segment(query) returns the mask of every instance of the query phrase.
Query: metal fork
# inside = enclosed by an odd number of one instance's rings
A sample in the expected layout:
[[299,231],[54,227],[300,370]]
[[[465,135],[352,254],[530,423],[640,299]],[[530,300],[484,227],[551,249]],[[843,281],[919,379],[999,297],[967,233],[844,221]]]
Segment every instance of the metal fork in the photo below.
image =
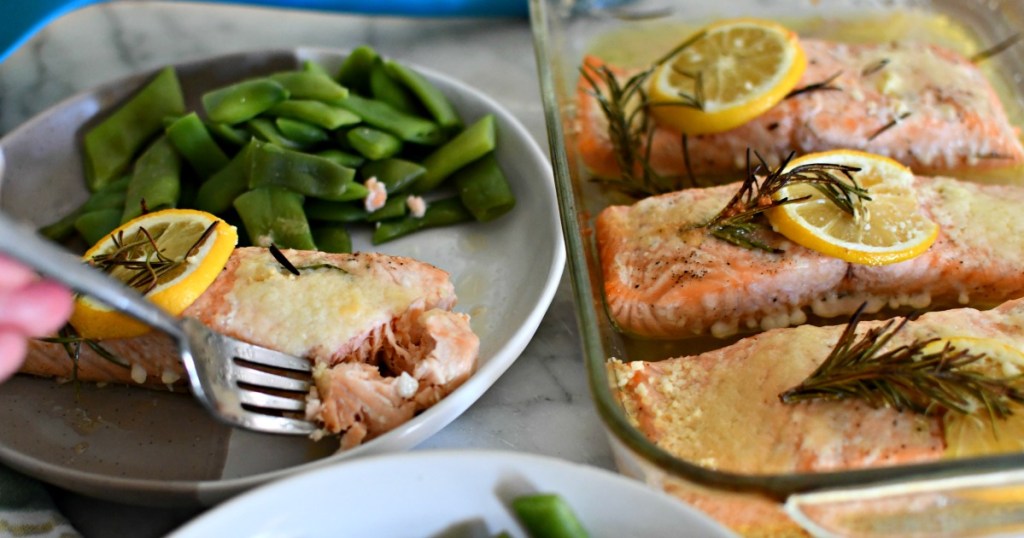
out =
[[317,429],[311,422],[285,415],[304,412],[304,399],[286,396],[302,396],[309,391],[311,365],[308,360],[247,343],[215,332],[193,318],[176,319],[124,284],[82,263],[80,258],[41,237],[31,228],[0,213],[0,252],[31,267],[50,279],[63,283],[75,291],[89,296],[158,330],[165,332],[175,340],[194,395],[214,416],[230,425],[267,433],[305,435]]

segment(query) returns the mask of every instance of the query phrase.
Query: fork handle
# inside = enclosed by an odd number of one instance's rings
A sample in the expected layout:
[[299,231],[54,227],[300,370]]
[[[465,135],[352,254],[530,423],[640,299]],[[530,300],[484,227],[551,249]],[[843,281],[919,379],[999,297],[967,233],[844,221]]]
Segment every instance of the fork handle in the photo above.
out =
[[67,286],[76,292],[89,296],[156,329],[163,331],[180,341],[185,336],[175,319],[136,291],[102,272],[89,267],[77,256],[38,235],[34,229],[0,212],[0,252],[34,269],[44,276]]

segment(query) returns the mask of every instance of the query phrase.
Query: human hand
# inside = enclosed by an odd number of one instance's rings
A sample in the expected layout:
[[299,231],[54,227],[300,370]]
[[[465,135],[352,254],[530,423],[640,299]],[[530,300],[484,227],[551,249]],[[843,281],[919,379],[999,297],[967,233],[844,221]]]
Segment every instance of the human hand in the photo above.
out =
[[73,303],[71,292],[64,287],[39,277],[26,267],[0,255],[0,381],[6,380],[20,368],[27,350],[27,340],[32,337],[50,334],[56,331],[65,323],[71,312]]

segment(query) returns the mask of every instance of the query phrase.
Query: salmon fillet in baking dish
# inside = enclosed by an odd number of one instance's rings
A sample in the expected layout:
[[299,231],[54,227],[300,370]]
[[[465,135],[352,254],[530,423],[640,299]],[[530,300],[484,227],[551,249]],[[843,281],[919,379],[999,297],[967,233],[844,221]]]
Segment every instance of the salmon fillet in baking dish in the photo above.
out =
[[[339,254],[284,249],[283,253],[301,274],[291,275],[265,248],[237,248],[214,283],[182,315],[197,318],[215,331],[258,345],[309,358],[314,364],[315,387],[308,399],[307,415],[322,425],[325,433],[340,433],[343,447],[351,447],[392,429],[452,392],[474,371],[480,341],[470,328],[468,316],[451,311],[457,299],[447,273],[429,264],[402,257],[371,253]],[[59,344],[33,341],[21,373],[86,381],[136,384],[151,387],[183,387],[184,372],[173,341],[165,335],[154,331],[140,337],[98,341],[99,349],[82,345],[76,371],[67,350]]]
[[742,248],[711,236],[703,226],[725,206],[740,184],[698,189],[689,189],[643,199],[630,206],[608,206],[596,217],[595,230],[607,310],[614,324],[625,333],[644,338],[670,339],[709,334],[717,337],[806,323],[809,313],[824,318],[850,315],[865,301],[869,313],[898,308],[935,309],[963,306],[990,307],[1024,295],[1024,220],[1019,217],[1024,201],[1024,187],[980,184],[939,177],[914,176],[914,190],[924,213],[939,226],[938,238],[926,252],[903,262],[879,266],[853,264],[804,248],[767,229],[763,240],[781,253]]
[[[1024,164],[1024,152],[1019,133],[1010,123],[997,93],[978,67],[955,52],[933,45],[905,42],[878,44],[846,44],[815,39],[800,39],[809,62],[796,90],[825,82],[830,89],[804,92],[788,97],[752,121],[724,132],[686,137],[690,166],[695,175],[732,175],[743,170],[746,149],[756,150],[774,165],[793,152],[801,154],[832,149],[857,149],[894,158],[919,173],[942,175],[966,169],[1000,168]],[[577,87],[578,111],[576,128],[579,152],[586,168],[595,176],[612,179],[621,176],[607,128],[607,121],[588,83],[582,76]],[[660,126],[655,130],[649,161],[654,171],[665,176],[686,176],[681,133]],[[584,60],[584,69],[593,69],[605,63],[592,55]],[[623,81],[633,72],[611,66]]]
[[[858,399],[805,401],[793,404],[781,403],[780,394],[800,384],[827,358],[846,327],[842,326],[817,327],[805,325],[762,332],[714,351],[653,362],[609,360],[607,364],[612,391],[621,402],[628,420],[655,444],[679,458],[711,468],[743,474],[753,474],[833,471],[930,461],[945,457],[948,445],[941,416],[898,411],[890,407],[873,407]],[[937,338],[993,340],[1017,350],[1024,350],[1024,299],[1015,299],[988,311],[965,308],[923,314],[896,332],[884,350]],[[796,527],[791,521],[787,524],[780,505],[756,494],[732,494],[687,483],[673,483],[669,490],[737,530]],[[860,336],[883,321],[860,321],[856,333]]]

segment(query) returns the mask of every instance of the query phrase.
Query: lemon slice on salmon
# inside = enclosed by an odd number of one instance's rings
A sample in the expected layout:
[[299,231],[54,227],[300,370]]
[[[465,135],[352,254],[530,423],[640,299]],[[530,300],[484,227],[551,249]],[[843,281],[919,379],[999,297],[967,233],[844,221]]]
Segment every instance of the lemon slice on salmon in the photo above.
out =
[[[984,408],[967,415],[956,412],[947,412],[943,417],[943,426],[946,443],[946,455],[950,457],[965,457],[1024,451],[1024,406],[1010,402],[1012,414],[1004,419],[990,417]],[[980,371],[996,379],[1024,375],[1024,352],[1008,343],[993,338],[961,337],[941,338],[922,349],[922,353],[937,353],[946,345],[956,350],[964,350],[973,355],[984,354],[982,358],[964,368]]]
[[[169,209],[143,215],[120,226],[88,250],[83,257],[86,262],[105,271],[113,277],[134,288],[172,315],[178,316],[205,291],[224,267],[238,241],[236,229],[212,214],[197,210]],[[83,294],[77,298],[69,321],[81,337],[92,339],[128,338],[144,334],[150,330],[148,326],[115,311]]]
[[744,18],[719,21],[704,28],[691,37],[654,70],[648,89],[651,116],[660,124],[690,135],[720,132],[739,126],[760,115],[783,99],[798,83],[808,62],[795,32],[771,21]]
[[853,177],[860,187],[867,189],[869,199],[858,200],[856,215],[850,215],[831,202],[812,185],[801,183],[786,186],[778,191],[777,198],[807,199],[774,207],[766,213],[774,229],[792,241],[812,250],[853,263],[868,265],[885,265],[911,259],[926,251],[938,237],[939,228],[920,207],[914,188],[914,176],[911,170],[894,160],[881,156],[853,150],[834,150],[806,155],[789,161],[786,171],[804,164],[825,163],[858,167]]

